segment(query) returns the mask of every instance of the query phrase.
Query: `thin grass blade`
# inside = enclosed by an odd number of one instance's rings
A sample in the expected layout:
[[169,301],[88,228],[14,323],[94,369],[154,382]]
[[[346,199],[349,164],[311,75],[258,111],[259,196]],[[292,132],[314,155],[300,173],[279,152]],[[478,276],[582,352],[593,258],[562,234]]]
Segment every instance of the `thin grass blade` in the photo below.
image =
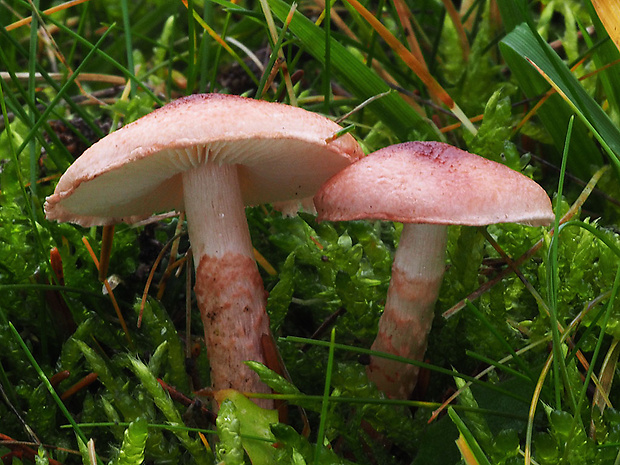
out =
[[620,4],[614,0],[590,0],[611,39],[615,44],[618,49],[620,49],[620,30],[617,25],[620,24]]
[[471,431],[455,411],[453,407],[448,407],[448,413],[450,418],[454,423],[459,431],[459,437],[456,441],[465,463],[468,465],[491,465],[488,459],[482,450]]
[[[347,90],[363,101],[376,95],[390,90],[389,86],[373,71],[348,51],[346,47],[335,41],[331,41],[331,68],[335,76]],[[415,131],[422,137],[429,139],[441,139],[442,137],[431,122],[421,116],[397,94],[394,92],[369,104],[367,108],[376,114],[396,135],[401,140],[408,140]],[[321,64],[325,65],[325,35],[324,31],[299,12],[295,12],[289,28],[292,33],[298,37],[305,50],[316,58]],[[269,4],[275,16],[284,23],[291,7],[282,0],[269,0]]]
[[476,129],[451,97],[428,71],[425,63],[421,63],[379,20],[360,3],[356,0],[346,0],[359,14],[363,16],[373,28],[385,41],[392,49],[420,79],[425,85],[433,97],[442,103],[451,110],[464,127],[468,129],[472,134],[476,134]]
[[[524,24],[516,28],[501,42],[500,47],[505,57],[513,57],[517,55],[528,60],[542,71],[584,122],[594,130],[598,140],[604,145],[608,145],[609,149],[607,154],[620,175],[620,132],[610,118],[586,91],[559,56],[531,29]],[[602,162],[596,151],[579,154],[580,165],[586,164],[600,166]],[[576,133],[575,141],[579,140]],[[558,118],[558,114],[553,117]]]
[[[525,2],[518,0],[498,0],[498,4],[505,27],[510,32],[500,44],[500,50],[513,75],[518,82],[521,90],[528,99],[538,100],[550,88],[547,83],[527,61],[524,57],[531,57],[531,50],[542,48],[537,40],[526,40],[523,31],[528,27],[522,23],[527,23],[529,18],[525,12]],[[537,115],[552,138],[557,151],[554,161],[559,164],[566,137],[566,130],[569,119],[573,112],[567,103],[563,102],[561,97],[553,94],[543,106],[538,110]],[[592,166],[600,166],[602,159],[597,146],[591,138],[583,124],[577,123],[574,129],[574,135],[568,169],[577,176],[587,180],[592,174]],[[532,35],[530,30],[530,39]]]
[[611,65],[620,61],[620,52],[614,43],[610,40],[605,28],[593,6],[590,2],[585,2],[587,7],[594,27],[596,42],[595,44],[590,36],[589,30],[582,26],[580,26],[584,40],[586,44],[592,52],[592,58],[597,67],[601,70],[599,77],[610,107],[608,110],[618,112],[620,108],[620,67]]

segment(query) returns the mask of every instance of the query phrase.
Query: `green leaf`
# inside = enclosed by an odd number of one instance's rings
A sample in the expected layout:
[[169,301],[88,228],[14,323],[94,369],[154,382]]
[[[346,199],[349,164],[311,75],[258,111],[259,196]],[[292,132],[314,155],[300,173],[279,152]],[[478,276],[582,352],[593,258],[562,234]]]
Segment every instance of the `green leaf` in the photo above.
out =
[[35,465],[49,465],[49,457],[47,452],[43,446],[40,446],[37,451],[37,455],[35,455]]
[[292,463],[298,464],[305,464],[313,454],[314,449],[306,438],[298,433],[294,428],[289,425],[279,423],[272,426],[272,431],[277,441],[275,463],[285,465]]
[[488,459],[477,442],[474,436],[452,407],[448,407],[448,412],[450,417],[457,427],[459,431],[460,435],[456,442],[466,463],[469,465],[477,464],[484,465],[491,465]]
[[[593,58],[597,68],[601,69],[599,75],[612,111],[615,112],[616,120],[620,114],[620,79],[620,71],[617,66],[606,67],[606,64],[614,63],[620,59],[620,53],[613,41],[609,39],[609,35],[600,20],[591,2],[585,2],[585,6],[590,14],[595,31],[595,36],[598,42],[594,52]],[[594,45],[587,32],[582,34],[587,45],[592,49]]]
[[[500,50],[510,69],[519,84],[521,91],[530,99],[539,99],[550,87],[542,76],[528,63],[525,57],[532,58],[534,53],[538,56],[545,56],[545,53],[529,28],[525,25],[521,24],[508,34],[500,44]],[[551,136],[558,151],[558,155],[555,160],[559,164],[559,154],[563,149],[566,138],[566,130],[570,117],[573,113],[568,104],[558,95],[553,94],[537,111],[537,115]],[[602,164],[602,158],[596,145],[589,135],[586,127],[582,124],[576,124],[574,130],[574,137],[571,146],[571,154],[569,158],[569,169],[575,174],[587,179],[592,173],[591,165],[598,165]],[[498,4],[502,13],[502,19],[511,24],[515,22],[515,17],[521,18],[519,22],[525,21],[525,17],[521,16],[522,11],[510,1],[500,0]],[[555,55],[562,66],[561,60]]]
[[332,449],[323,448],[318,456],[315,456],[315,449],[309,442],[307,438],[299,434],[291,426],[280,423],[272,426],[272,430],[277,440],[276,454],[274,463],[278,465],[288,465],[292,464],[297,465],[315,464],[320,465],[353,465],[353,463],[340,458],[336,454]]
[[460,390],[459,401],[460,404],[475,409],[470,411],[465,411],[464,413],[473,432],[474,437],[487,448],[492,447],[493,437],[485,418],[474,410],[480,407],[473,394],[471,389],[467,386],[465,381],[455,376],[456,387]]
[[80,436],[76,434],[76,439],[78,444],[78,448],[81,456],[83,465],[91,465],[88,448],[86,444],[80,437]]
[[242,445],[241,454],[246,451],[253,465],[268,465],[273,463],[275,452],[273,445],[275,438],[271,432],[271,425],[278,423],[278,414],[276,410],[264,409],[260,407],[236,390],[223,390],[216,393],[216,398],[220,404],[217,421],[219,437],[225,448],[223,455],[218,447],[218,457],[226,463],[233,465],[244,461],[236,461],[239,454],[239,446]]
[[[572,108],[594,131],[600,143],[609,147],[608,156],[620,172],[620,161],[617,156],[620,152],[620,132],[608,116],[587,92],[556,53],[545,43],[526,25],[520,25],[504,38],[500,45],[502,53],[528,96],[532,98],[543,91],[547,90],[547,83],[543,78],[534,76],[535,70],[525,62],[526,58],[542,70],[564,95]],[[602,162],[599,152],[581,125],[575,125],[574,136],[571,143],[571,155],[568,160],[569,168],[586,178],[591,174],[591,165],[600,166]],[[539,117],[543,120],[554,138],[557,147],[563,147],[569,118],[572,111],[553,96],[538,112]],[[561,134],[563,139],[557,139]]]

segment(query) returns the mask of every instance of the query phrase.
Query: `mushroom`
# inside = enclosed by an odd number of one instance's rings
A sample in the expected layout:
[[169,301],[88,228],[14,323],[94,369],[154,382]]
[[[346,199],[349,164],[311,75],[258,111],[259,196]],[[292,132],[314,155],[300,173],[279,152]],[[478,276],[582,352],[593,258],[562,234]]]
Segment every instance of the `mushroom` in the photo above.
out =
[[[211,379],[214,390],[230,388],[245,392],[269,392],[255,373],[243,364],[247,359],[265,363],[260,337],[270,334],[265,292],[254,258],[244,206],[283,201],[288,207],[312,196],[326,179],[361,156],[362,150],[352,136],[332,137],[342,128],[327,118],[292,106],[221,94],[198,94],[179,99],[112,133],[89,148],[62,176],[53,195],[47,198],[45,208],[47,219],[72,222],[85,226],[138,222],[156,213],[173,210],[185,211],[196,272],[195,294],[204,326],[205,338],[211,369]],[[259,403],[270,408],[270,400]]]
[[[326,182],[314,198],[319,220],[341,221],[363,219],[390,220],[404,223],[398,248],[395,254],[385,308],[379,322],[378,334],[372,346],[373,350],[422,361],[434,314],[434,308],[443,276],[448,224],[475,226],[511,222],[536,226],[549,224],[553,218],[551,203],[545,191],[531,179],[503,165],[440,142],[408,142],[381,149],[347,167]],[[378,357],[372,357],[366,374],[388,397],[405,399],[410,395],[417,381],[418,367]]]

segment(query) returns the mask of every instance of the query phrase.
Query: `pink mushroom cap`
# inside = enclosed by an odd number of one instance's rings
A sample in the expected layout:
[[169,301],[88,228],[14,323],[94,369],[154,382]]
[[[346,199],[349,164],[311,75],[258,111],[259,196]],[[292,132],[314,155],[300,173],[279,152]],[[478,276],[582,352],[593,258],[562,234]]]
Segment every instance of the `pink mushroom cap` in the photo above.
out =
[[86,226],[110,224],[121,222],[134,223],[157,213],[184,209],[182,172],[206,162],[238,165],[238,173],[243,200],[247,206],[275,202],[299,202],[315,193],[319,186],[332,175],[363,155],[359,145],[349,133],[333,140],[333,135],[342,128],[325,117],[296,107],[222,94],[195,94],[170,103],[112,133],[86,150],[61,178],[53,194],[47,198],[44,208],[48,219],[73,222]]
[[450,224],[477,226],[499,223],[511,222],[537,226],[550,224],[554,217],[550,200],[543,188],[529,178],[503,165],[441,142],[406,142],[381,149],[354,163],[335,175],[325,183],[314,198],[319,220],[343,221],[361,219],[378,219],[405,223]]

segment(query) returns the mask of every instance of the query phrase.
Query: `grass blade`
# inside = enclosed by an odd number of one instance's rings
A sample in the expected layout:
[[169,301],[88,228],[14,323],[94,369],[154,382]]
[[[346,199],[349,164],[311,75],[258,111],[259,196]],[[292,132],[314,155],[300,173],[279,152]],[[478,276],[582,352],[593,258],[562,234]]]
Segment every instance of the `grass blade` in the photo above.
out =
[[85,443],[87,442],[86,437],[58,395],[45,374],[39,365],[16,329],[11,322],[8,322],[9,329],[21,347],[30,363],[37,373],[57,405],[59,409],[67,419],[71,425],[76,435]]
[[[38,39],[39,17],[35,12],[39,7],[39,0],[34,0],[32,4],[33,11],[30,35],[28,65],[29,74],[28,83],[28,92],[29,100],[34,101],[36,91],[35,72],[37,60]],[[34,198],[36,195],[37,188],[36,179],[36,165],[37,161],[36,146],[35,140],[33,139],[28,143],[29,151],[30,190],[32,191],[33,197],[31,200],[31,207],[34,212],[35,210]],[[36,118],[36,111],[30,109],[29,117],[32,123]]]
[[610,39],[594,8],[589,1],[585,4],[589,11],[595,30],[594,36],[597,40],[596,45],[592,40],[588,31],[585,27],[580,27],[585,42],[589,49],[593,50],[593,60],[597,68],[602,69],[599,76],[610,106],[609,112],[617,112],[620,108],[620,75],[620,71],[617,66],[610,66],[620,60],[620,52]]
[[[135,72],[134,62],[133,57],[133,47],[132,36],[129,12],[128,1],[126,0],[121,0],[121,9],[122,13],[125,42],[127,61],[127,67],[132,73]],[[130,92],[132,97],[135,95],[135,87],[131,86]]]
[[[331,68],[334,74],[346,88],[362,101],[366,100],[380,93],[389,91],[390,87],[372,70],[354,56],[339,42],[331,41]],[[413,130],[423,137],[429,139],[440,139],[441,135],[429,121],[421,116],[396,93],[392,92],[388,95],[369,104],[368,108],[376,114],[396,135],[401,140],[409,140]],[[308,53],[314,56],[321,64],[325,66],[325,32],[311,21],[300,13],[296,11],[289,27],[290,31],[297,36]],[[283,23],[290,9],[289,5],[282,0],[269,0],[269,4],[273,12]]]
[[513,398],[524,403],[529,404],[530,400],[526,398],[493,384],[485,382],[472,376],[462,374],[448,369],[423,362],[382,352],[379,352],[368,349],[324,341],[293,336],[281,337],[279,341],[286,342],[309,344],[330,348],[332,344],[335,349],[348,351],[355,353],[384,358],[410,364],[452,377],[457,377],[477,385]]
[[321,454],[326,444],[324,444],[330,394],[331,386],[331,379],[334,366],[335,334],[335,327],[331,333],[329,348],[328,364],[327,364],[321,412],[319,427],[317,434],[317,439],[315,455],[315,465],[320,463]]
[[[524,56],[530,56],[530,51],[527,47],[541,48],[540,44],[535,40],[520,44],[524,39],[520,36],[527,27],[523,24],[529,20],[526,11],[525,1],[518,0],[498,0],[498,4],[505,27],[510,32],[504,40],[499,45],[502,55],[519,84],[520,89],[528,99],[539,99],[549,88],[548,84],[528,63]],[[586,128],[581,124],[575,124],[574,135],[568,169],[575,175],[585,179],[591,177],[592,165],[600,166],[602,160],[597,146],[591,139]],[[557,95],[551,95],[547,102],[537,111],[537,115],[549,133],[559,154],[563,150],[568,122],[572,112],[567,103],[563,102],[561,97]],[[561,160],[558,154],[554,161],[559,164]],[[589,155],[587,160],[585,154]]]
[[[258,86],[258,80],[254,74],[243,60],[224,40],[214,29],[209,26],[195,10],[190,10],[195,20],[211,37],[215,41],[225,50],[231,55],[253,81]],[[189,11],[190,6],[186,0],[182,0],[184,5]],[[194,59],[191,56],[190,59]]]
[[610,0],[590,0],[604,26],[613,42],[615,43],[616,47],[620,49],[620,31],[617,26],[620,21],[620,6],[616,1]]
[[[559,270],[558,269],[558,235],[554,235],[552,239],[552,243],[549,248],[547,269],[547,293],[549,301],[548,303],[551,329],[553,341],[553,365],[555,396],[555,408],[560,409],[561,405],[560,369],[562,372],[564,379],[567,379],[565,361],[562,353],[557,315]],[[564,177],[573,127],[574,115],[569,121],[559,180],[558,185],[557,196],[558,202],[562,197],[563,188],[564,182]],[[560,223],[560,211],[557,205],[556,207],[554,227],[554,231],[557,231]],[[566,383],[566,388],[570,390],[570,383]]]
[[[620,152],[620,132],[610,118],[602,109],[587,93],[583,87],[556,53],[536,34],[526,25],[520,25],[507,35],[500,45],[502,52],[508,61],[512,61],[511,70],[516,63],[512,60],[516,53],[521,60],[525,57],[548,77],[549,82],[553,84],[582,120],[595,131],[595,135],[602,144],[608,146],[607,154],[620,174],[620,160],[618,156]],[[570,153],[579,153],[579,166],[588,165],[600,166],[602,162],[601,158],[593,155],[599,151],[583,152],[579,149]],[[553,117],[559,119],[565,116],[554,113]],[[582,138],[576,133],[574,140],[578,141]],[[517,72],[522,74],[523,69]],[[522,64],[516,67],[521,68]]]
[[453,407],[449,407],[448,412],[450,418],[454,423],[456,425],[459,432],[459,437],[456,441],[465,463],[468,465],[473,465],[477,464],[482,465],[491,465],[488,459],[482,450],[472,433],[455,411]]
[[496,328],[491,324],[483,313],[479,311],[477,307],[472,304],[469,300],[466,300],[466,304],[468,308],[482,323],[493,336],[503,345],[513,358],[515,362],[521,369],[526,376],[526,378],[533,382],[534,381],[534,377],[523,360],[519,356],[509,343],[498,333]]
[[25,137],[20,147],[16,150],[16,154],[20,154],[25,148],[34,138],[36,136],[39,129],[46,121],[48,116],[52,113],[57,103],[63,98],[66,91],[77,78],[81,70],[95,53],[113,28],[113,24],[101,37],[88,53],[82,62],[64,84],[54,98],[50,102],[45,110],[32,125],[29,132]]
[[425,63],[422,63],[382,24],[360,3],[356,0],[345,0],[350,4],[369,22],[373,28],[386,42],[392,49],[420,79],[428,89],[431,95],[451,110],[464,127],[468,129],[472,134],[476,134],[476,129],[458,106],[450,96],[427,70]]

